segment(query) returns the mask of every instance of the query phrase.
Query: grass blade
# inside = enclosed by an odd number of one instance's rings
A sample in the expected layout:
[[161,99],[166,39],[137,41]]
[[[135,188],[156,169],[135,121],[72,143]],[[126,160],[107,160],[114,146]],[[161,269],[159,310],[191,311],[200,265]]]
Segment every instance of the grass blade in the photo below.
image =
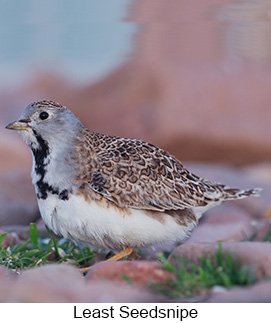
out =
[[31,223],[30,226],[30,238],[33,245],[33,249],[37,249],[39,248],[38,243],[38,239],[37,228],[35,223]]
[[0,245],[4,240],[5,236],[6,238],[7,233],[3,233],[0,237]]
[[15,246],[11,248],[12,252],[12,253],[16,253],[22,250],[27,248],[28,244],[31,243],[31,239],[26,240],[23,244],[19,245],[15,245]]
[[50,234],[51,238],[51,239],[53,242],[55,253],[57,258],[61,258],[59,252],[57,243],[53,236],[53,235],[50,229],[46,226],[45,226],[48,233]]

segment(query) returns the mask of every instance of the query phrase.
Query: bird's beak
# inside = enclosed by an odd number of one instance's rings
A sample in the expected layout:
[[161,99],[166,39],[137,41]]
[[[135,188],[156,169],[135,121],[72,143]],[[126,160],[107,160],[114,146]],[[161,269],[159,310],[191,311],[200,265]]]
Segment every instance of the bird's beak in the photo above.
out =
[[29,120],[23,119],[21,120],[15,121],[10,123],[5,127],[6,129],[15,130],[21,131],[22,130],[28,130],[30,128],[29,123],[28,125]]

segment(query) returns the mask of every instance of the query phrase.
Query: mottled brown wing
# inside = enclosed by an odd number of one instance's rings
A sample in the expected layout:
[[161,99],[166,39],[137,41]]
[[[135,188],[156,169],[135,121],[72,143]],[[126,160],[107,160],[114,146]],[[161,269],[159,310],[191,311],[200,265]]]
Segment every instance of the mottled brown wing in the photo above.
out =
[[99,149],[96,150],[96,170],[92,174],[89,184],[93,190],[103,195],[120,207],[128,207],[140,209],[147,209],[160,211],[169,210],[174,210],[206,205],[208,202],[208,196],[213,191],[215,194],[217,189],[207,181],[200,184],[200,179],[186,170],[179,161],[165,151],[151,144],[136,140],[130,139],[121,139],[117,137],[111,137],[99,135]]

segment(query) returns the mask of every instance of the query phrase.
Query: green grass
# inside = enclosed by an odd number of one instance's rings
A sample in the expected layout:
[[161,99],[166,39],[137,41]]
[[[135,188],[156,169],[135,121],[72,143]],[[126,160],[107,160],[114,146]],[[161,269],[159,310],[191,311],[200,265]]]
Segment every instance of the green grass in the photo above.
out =
[[185,258],[179,256],[179,269],[176,269],[163,255],[159,256],[163,263],[163,267],[167,270],[175,274],[176,278],[170,281],[158,284],[151,284],[152,287],[162,294],[170,298],[187,297],[192,297],[200,294],[205,290],[214,286],[221,286],[228,288],[238,285],[247,286],[253,284],[256,280],[256,272],[254,267],[240,266],[238,259],[236,259],[229,253],[222,252],[222,244],[220,244],[217,253],[212,257],[199,257],[199,265],[197,265]]
[[[36,224],[32,223],[30,226],[30,238],[23,243],[15,245],[11,247],[5,248],[0,247],[0,264],[10,269],[22,270],[51,263],[62,263],[67,262],[73,265],[83,265],[93,258],[95,252],[86,247],[80,247],[75,245],[69,241],[62,239],[55,239],[48,228],[47,230],[50,236],[50,238],[45,239],[37,234]],[[5,233],[0,236],[0,244],[4,239],[7,233]]]

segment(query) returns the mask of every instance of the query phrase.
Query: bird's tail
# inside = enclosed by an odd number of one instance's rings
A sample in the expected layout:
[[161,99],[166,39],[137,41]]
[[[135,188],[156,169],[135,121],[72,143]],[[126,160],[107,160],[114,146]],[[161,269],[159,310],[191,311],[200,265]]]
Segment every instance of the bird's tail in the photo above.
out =
[[238,199],[247,198],[245,197],[252,196],[260,196],[260,194],[259,194],[262,190],[262,188],[256,188],[243,190],[237,189],[227,188],[229,189],[224,189],[225,194],[226,192],[225,200]]

